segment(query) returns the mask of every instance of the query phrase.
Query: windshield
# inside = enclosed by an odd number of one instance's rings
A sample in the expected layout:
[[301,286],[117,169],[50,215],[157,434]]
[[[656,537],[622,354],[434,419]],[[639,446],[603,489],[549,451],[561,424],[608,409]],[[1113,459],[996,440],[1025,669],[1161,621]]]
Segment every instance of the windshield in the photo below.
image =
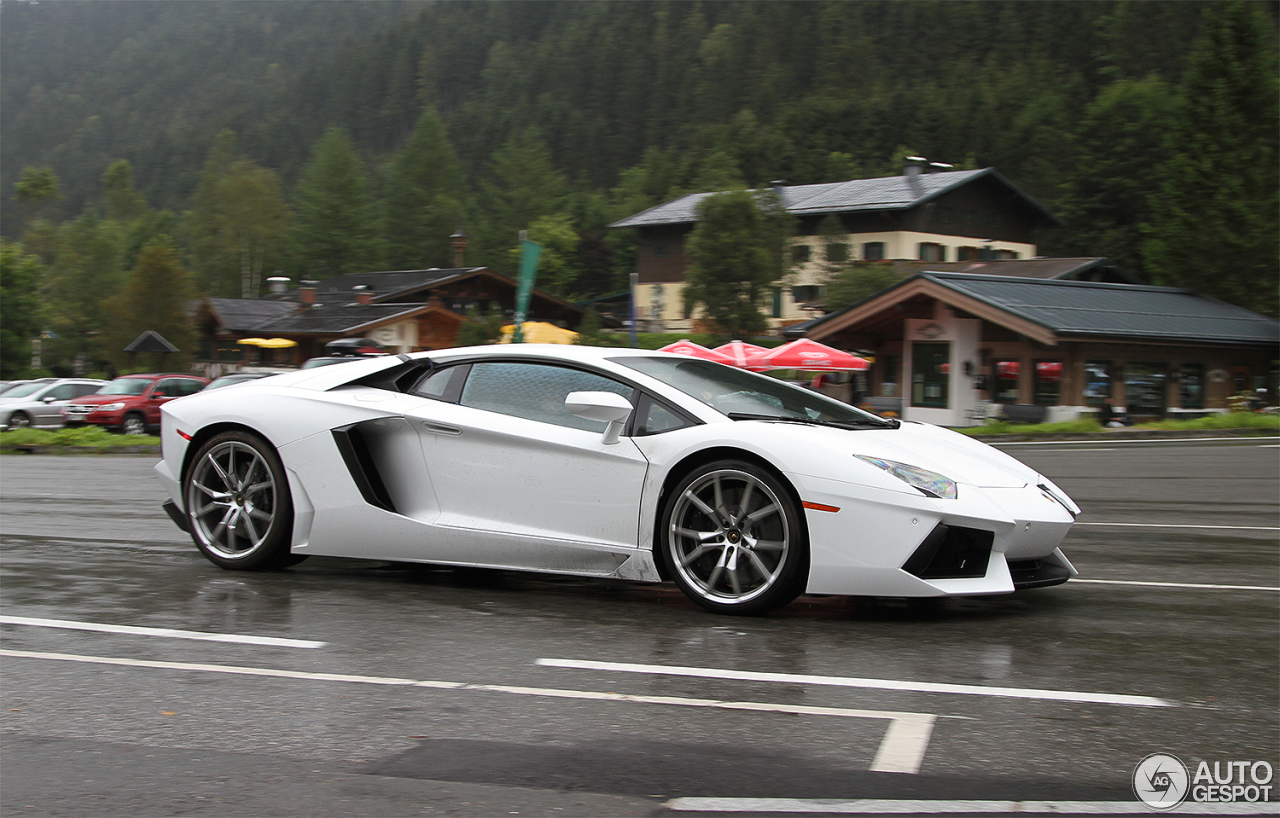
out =
[[96,394],[103,395],[141,395],[152,382],[150,379],[130,378],[121,378],[112,381]]
[[698,359],[650,358],[614,358],[614,362],[642,372],[674,387],[726,415],[750,415],[818,421],[828,421],[882,426],[887,424],[884,419],[804,388],[792,385],[773,378],[724,365]]
[[19,384],[3,392],[5,397],[26,397],[50,385],[46,382],[31,382],[33,383]]

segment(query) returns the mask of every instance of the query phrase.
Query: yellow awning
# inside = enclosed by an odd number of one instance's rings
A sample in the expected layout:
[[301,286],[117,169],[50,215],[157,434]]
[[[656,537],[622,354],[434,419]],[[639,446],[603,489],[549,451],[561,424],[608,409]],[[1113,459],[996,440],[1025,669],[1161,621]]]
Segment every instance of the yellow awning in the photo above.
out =
[[[558,327],[546,322],[525,322],[522,326],[523,342],[531,343],[575,344],[578,338],[578,333]],[[515,328],[515,324],[503,326],[503,336],[499,343],[511,343]]]

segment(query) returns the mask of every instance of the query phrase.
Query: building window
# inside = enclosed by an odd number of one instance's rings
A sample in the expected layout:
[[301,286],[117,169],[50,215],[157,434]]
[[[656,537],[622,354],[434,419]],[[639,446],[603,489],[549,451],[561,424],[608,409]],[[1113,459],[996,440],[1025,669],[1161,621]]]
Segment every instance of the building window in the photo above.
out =
[[993,392],[993,401],[1002,404],[1019,402],[1019,385],[1020,361],[1011,359],[998,360],[993,362],[995,388]]
[[808,263],[811,258],[811,249],[809,245],[805,244],[793,245],[791,251],[791,259],[793,264],[799,264]]
[[869,242],[863,244],[863,260],[868,261],[879,261],[885,259],[885,244],[882,242]]
[[1112,396],[1112,387],[1113,375],[1112,362],[1105,360],[1091,360],[1085,362],[1085,379],[1084,398],[1086,406],[1097,407],[1103,406],[1106,400]]
[[794,286],[791,290],[793,301],[797,303],[809,302],[818,300],[822,295],[822,287],[819,285],[802,285],[798,286]]
[[1004,259],[1015,260],[1020,258],[1020,254],[1010,250],[997,250],[994,256],[998,259]]
[[1126,409],[1128,415],[1163,415],[1166,405],[1166,389],[1167,367],[1165,363],[1127,363],[1125,367]]
[[1180,400],[1180,406],[1185,409],[1204,409],[1205,366],[1200,364],[1185,364],[1181,367],[1179,384]]
[[783,289],[775,286],[772,290],[772,307],[771,314],[773,318],[781,318],[783,306]]
[[652,255],[655,257],[665,257],[667,253],[667,245],[660,243],[652,245]]
[[825,253],[826,261],[831,262],[839,263],[847,261],[849,256],[847,244],[840,242],[834,242],[826,244]]
[[956,248],[956,257],[957,261],[976,261],[981,259],[982,248],[974,246],[961,246]]
[[913,348],[911,405],[917,407],[948,408],[950,343],[914,343]]
[[946,262],[946,246],[937,243],[927,242],[918,243],[918,258],[923,261]]
[[1057,405],[1060,400],[1063,365],[1061,361],[1047,360],[1037,360],[1035,364],[1033,387],[1033,402],[1038,405]]

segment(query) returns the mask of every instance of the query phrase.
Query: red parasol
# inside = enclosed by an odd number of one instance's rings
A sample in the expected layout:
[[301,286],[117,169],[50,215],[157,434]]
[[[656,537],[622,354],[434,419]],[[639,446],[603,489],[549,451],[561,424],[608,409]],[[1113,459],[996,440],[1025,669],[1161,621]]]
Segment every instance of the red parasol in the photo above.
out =
[[708,348],[688,340],[684,339],[662,347],[657,351],[668,352],[725,364],[732,364],[733,360],[728,356],[722,353]]
[[733,340],[712,350],[729,357],[733,365],[742,368],[753,368],[748,365],[749,359],[769,352],[768,348],[763,347],[738,340]]
[[749,359],[748,364],[750,368],[761,367],[769,369],[795,369],[809,371],[861,371],[869,369],[870,362],[862,358],[827,346],[808,339],[800,339],[777,348],[764,354]]

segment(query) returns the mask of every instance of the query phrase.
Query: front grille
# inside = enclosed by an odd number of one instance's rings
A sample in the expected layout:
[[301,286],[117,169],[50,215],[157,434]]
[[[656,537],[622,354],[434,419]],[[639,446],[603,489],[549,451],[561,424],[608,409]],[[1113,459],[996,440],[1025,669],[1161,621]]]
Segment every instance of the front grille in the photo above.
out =
[[994,535],[992,531],[944,525],[939,523],[901,568],[922,579],[941,579],[980,578],[986,576]]
[[96,409],[96,405],[90,405],[68,404],[66,407],[66,411],[76,413],[88,413],[93,411]]

